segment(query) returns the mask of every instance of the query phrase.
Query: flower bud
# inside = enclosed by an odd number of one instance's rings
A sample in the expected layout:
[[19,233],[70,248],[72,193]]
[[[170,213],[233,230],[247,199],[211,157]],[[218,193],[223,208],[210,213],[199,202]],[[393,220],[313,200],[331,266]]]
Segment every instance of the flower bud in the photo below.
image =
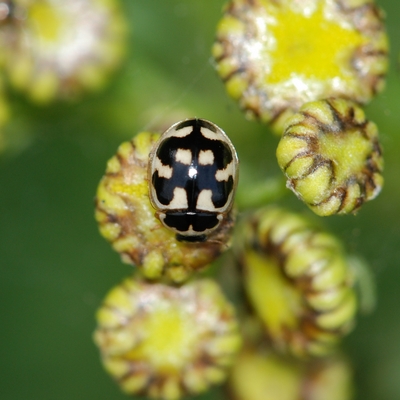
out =
[[98,326],[94,335],[94,340],[100,349],[105,370],[115,378],[122,390],[129,394],[142,394],[150,397],[167,400],[176,400],[185,395],[198,393],[206,390],[212,385],[223,381],[241,343],[238,327],[233,308],[227,301],[216,284],[210,280],[201,280],[179,287],[141,282],[130,278],[111,290],[97,314]]
[[333,236],[317,229],[304,218],[277,208],[261,210],[246,221],[243,230],[243,248],[240,256],[246,292],[251,305],[264,326],[267,336],[277,350],[290,353],[300,357],[325,355],[331,353],[342,337],[351,330],[357,308],[356,296],[353,287],[353,275],[347,262],[341,245]]
[[352,370],[348,362],[344,357],[337,355],[321,359],[314,359],[304,363],[296,362],[295,360],[277,355],[270,351],[250,349],[246,349],[239,354],[230,374],[228,389],[233,400],[299,400],[349,400],[353,398]]
[[331,97],[344,97],[360,103],[366,103],[384,87],[384,79],[388,66],[388,43],[382,20],[382,14],[371,0],[360,0],[355,3],[351,0],[307,0],[306,3],[295,0],[278,1],[272,0],[231,0],[226,6],[224,15],[217,28],[216,41],[212,50],[216,65],[216,70],[224,82],[229,95],[239,102],[240,106],[249,118],[257,118],[264,122],[272,122],[276,131],[281,134],[282,125],[287,117],[298,110],[305,102]]
[[6,75],[14,87],[28,94],[31,99],[38,103],[46,103],[56,99],[68,99],[75,98],[84,92],[102,89],[111,72],[120,64],[125,52],[126,24],[117,0],[42,0],[38,1],[26,0],[13,0],[6,22],[0,28],[0,40],[3,50]]
[[375,198],[379,193],[383,184],[382,172],[383,168],[382,150],[379,143],[377,126],[372,122],[367,120],[362,109],[353,103],[342,99],[329,99],[307,103],[297,113],[287,120],[286,128],[277,149],[277,155],[278,163],[288,179],[287,186],[317,214],[321,216],[326,216],[334,214],[346,214],[357,211],[364,202]]

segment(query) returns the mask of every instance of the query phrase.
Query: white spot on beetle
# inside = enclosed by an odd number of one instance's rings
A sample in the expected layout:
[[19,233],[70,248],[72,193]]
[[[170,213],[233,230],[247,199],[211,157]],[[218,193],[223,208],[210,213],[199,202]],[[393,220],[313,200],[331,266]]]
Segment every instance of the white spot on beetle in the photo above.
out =
[[201,127],[201,134],[206,138],[212,140],[221,140],[221,133],[217,133],[210,130],[204,127]]
[[208,189],[203,189],[199,194],[197,201],[196,208],[200,210],[213,212],[215,211],[215,207],[212,201],[212,191]]
[[171,167],[167,165],[163,165],[161,161],[158,157],[156,157],[154,163],[154,170],[159,172],[158,173],[159,177],[170,179],[172,176],[173,171],[172,167]]
[[234,164],[232,160],[225,168],[217,171],[215,177],[216,175],[216,180],[220,182],[223,181],[228,181],[229,177],[234,175]]
[[177,130],[175,129],[168,133],[165,137],[171,137],[171,136],[175,137],[182,138],[191,134],[193,130],[193,126],[187,126]]
[[192,153],[190,150],[182,149],[177,149],[175,156],[175,161],[178,162],[179,162],[185,165],[190,165],[192,162]]
[[200,165],[212,165],[214,162],[214,153],[210,150],[201,150],[199,154],[198,159]]
[[184,209],[188,208],[188,202],[187,195],[185,189],[177,187],[176,187],[173,192],[173,197],[171,201],[168,206],[168,208],[173,209]]

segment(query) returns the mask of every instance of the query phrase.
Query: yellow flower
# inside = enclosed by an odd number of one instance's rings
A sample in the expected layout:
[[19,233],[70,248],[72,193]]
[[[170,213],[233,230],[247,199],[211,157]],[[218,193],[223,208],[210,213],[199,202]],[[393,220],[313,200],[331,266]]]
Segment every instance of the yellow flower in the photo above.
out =
[[349,332],[352,327],[357,307],[356,298],[353,286],[353,274],[348,264],[341,246],[333,236],[317,229],[301,216],[275,208],[261,210],[245,221],[243,228],[243,241],[240,259],[243,271],[245,289],[251,305],[263,324],[267,335],[276,349],[302,357],[310,355],[320,356],[331,353],[343,335]]
[[128,278],[120,285],[111,290],[97,314],[98,327],[93,337],[100,349],[105,369],[116,379],[123,391],[130,394],[144,394],[152,398],[175,400],[185,395],[203,392],[212,385],[223,381],[241,343],[233,308],[223,296],[218,286],[212,280],[201,280],[179,287],[141,282]]
[[57,98],[65,99],[73,98],[85,91],[102,89],[110,73],[121,63],[125,50],[126,25],[117,0],[15,0],[7,23],[0,28],[0,36],[3,48],[6,75],[14,87],[27,93],[32,100],[39,103],[45,103]]
[[317,214],[321,216],[336,214],[345,214],[357,211],[363,203],[376,197],[381,190],[383,183],[382,171],[383,167],[382,151],[379,142],[377,126],[372,122],[367,120],[362,109],[351,102],[341,99],[330,99],[307,103],[295,114],[287,120],[286,128],[277,149],[277,158],[280,166],[287,178],[287,186]]
[[387,56],[388,44],[382,21],[382,14],[370,0],[360,0],[355,4],[350,0],[306,0],[301,2],[294,0],[233,0],[228,3],[223,17],[218,26],[216,42],[213,47],[213,55],[216,61],[216,69],[226,85],[228,93],[237,100],[248,117],[255,117],[265,122],[273,122],[275,129],[281,133],[282,124],[288,115],[300,108],[303,103],[329,97],[345,97],[361,103],[366,103],[379,91],[383,88],[384,78],[388,65]]
[[121,254],[123,261],[136,265],[148,279],[155,279],[164,278],[176,282],[180,282],[186,279],[194,272],[203,269],[229,247],[233,225],[232,212],[227,216],[216,231],[211,234],[206,242],[192,243],[177,241],[174,232],[164,227],[155,215],[156,211],[150,203],[149,198],[148,166],[149,154],[160,135],[143,132],[135,137],[132,141],[121,144],[115,156],[109,160],[106,172],[99,185],[96,197],[96,219],[99,224],[101,234],[112,243],[114,249]]

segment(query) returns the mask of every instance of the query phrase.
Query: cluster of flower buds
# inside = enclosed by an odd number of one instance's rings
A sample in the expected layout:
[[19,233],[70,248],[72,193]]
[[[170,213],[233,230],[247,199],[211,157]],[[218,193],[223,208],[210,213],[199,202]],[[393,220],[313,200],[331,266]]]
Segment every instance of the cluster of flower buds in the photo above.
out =
[[381,175],[382,167],[381,151],[375,125],[367,121],[357,105],[368,103],[375,95],[383,89],[388,65],[388,43],[383,22],[383,14],[371,0],[334,0],[330,1],[308,0],[304,3],[293,0],[230,0],[217,29],[216,41],[213,48],[216,70],[224,82],[230,96],[237,100],[247,116],[270,124],[277,133],[284,136],[283,141],[278,150],[278,161],[287,176],[287,186],[314,211],[319,215],[343,214],[357,211],[364,202],[373,198],[379,193],[383,182]]
[[[222,382],[229,376],[229,388],[240,394],[248,366],[249,342],[244,333],[247,346],[236,360],[242,339],[233,306],[228,302],[215,281],[208,279],[188,279],[207,267],[230,247],[234,221],[230,215],[206,240],[196,242],[179,240],[175,232],[162,223],[150,201],[149,156],[161,141],[158,134],[142,132],[129,142],[123,143],[108,163],[106,172],[99,185],[96,198],[96,217],[101,233],[121,255],[122,260],[135,266],[135,273],[109,292],[97,314],[98,326],[94,334],[105,368],[127,394],[141,394],[155,398],[172,400],[207,390],[211,385]],[[357,303],[353,287],[354,276],[339,242],[331,235],[317,229],[303,217],[277,208],[266,208],[245,217],[239,227],[234,245],[241,272],[241,279],[251,311],[249,315],[261,324],[261,332],[250,340],[251,348],[269,343],[266,357],[250,353],[260,363],[294,380],[293,393],[298,394],[302,383],[308,381],[312,393],[320,391],[324,374],[333,374],[332,383],[351,387],[349,365],[332,357],[342,337],[353,327]],[[307,361],[307,368],[299,361],[284,361],[288,354]],[[242,333],[249,329],[245,317],[241,326]],[[254,377],[257,386],[264,370]],[[319,379],[313,372],[318,364]],[[233,364],[233,372],[229,375],[229,369]]]
[[[276,207],[263,208],[243,215],[237,229],[233,231],[236,213],[232,205],[236,189],[238,161],[234,147],[223,131],[211,122],[195,118],[177,123],[160,135],[143,131],[129,142],[123,143],[109,163],[96,195],[96,217],[101,233],[121,255],[123,262],[135,265],[135,274],[109,293],[97,315],[98,325],[94,337],[106,369],[126,393],[171,400],[202,392],[228,378],[227,391],[234,400],[259,400],[267,398],[318,400],[349,400],[352,396],[352,373],[347,361],[338,351],[341,339],[353,329],[358,303],[355,288],[357,275],[339,241],[332,235],[318,228],[305,217]],[[377,196],[382,186],[383,158],[376,125],[367,120],[361,107],[382,89],[387,66],[387,40],[380,11],[371,0],[230,0],[218,27],[213,52],[216,68],[231,96],[237,100],[247,116],[269,124],[281,136],[277,151],[278,162],[287,178],[287,186],[319,216],[357,212],[363,203]],[[243,301],[239,320],[215,280],[198,278],[198,272],[203,271],[232,245],[237,259],[231,263],[232,274],[238,274],[235,298]]]

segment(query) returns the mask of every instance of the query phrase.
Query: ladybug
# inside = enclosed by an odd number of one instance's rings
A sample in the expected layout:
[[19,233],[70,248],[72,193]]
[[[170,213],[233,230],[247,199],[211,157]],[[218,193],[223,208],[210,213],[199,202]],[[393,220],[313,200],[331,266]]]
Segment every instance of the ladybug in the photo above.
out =
[[178,240],[192,242],[198,242],[205,241],[210,233],[217,229],[232,207],[238,179],[238,159],[236,151],[232,143],[224,131],[212,122],[202,119],[195,118],[181,121],[173,125],[163,133],[150,153],[148,170],[149,178],[149,195],[151,203],[157,211],[156,215],[164,226],[174,231]]

